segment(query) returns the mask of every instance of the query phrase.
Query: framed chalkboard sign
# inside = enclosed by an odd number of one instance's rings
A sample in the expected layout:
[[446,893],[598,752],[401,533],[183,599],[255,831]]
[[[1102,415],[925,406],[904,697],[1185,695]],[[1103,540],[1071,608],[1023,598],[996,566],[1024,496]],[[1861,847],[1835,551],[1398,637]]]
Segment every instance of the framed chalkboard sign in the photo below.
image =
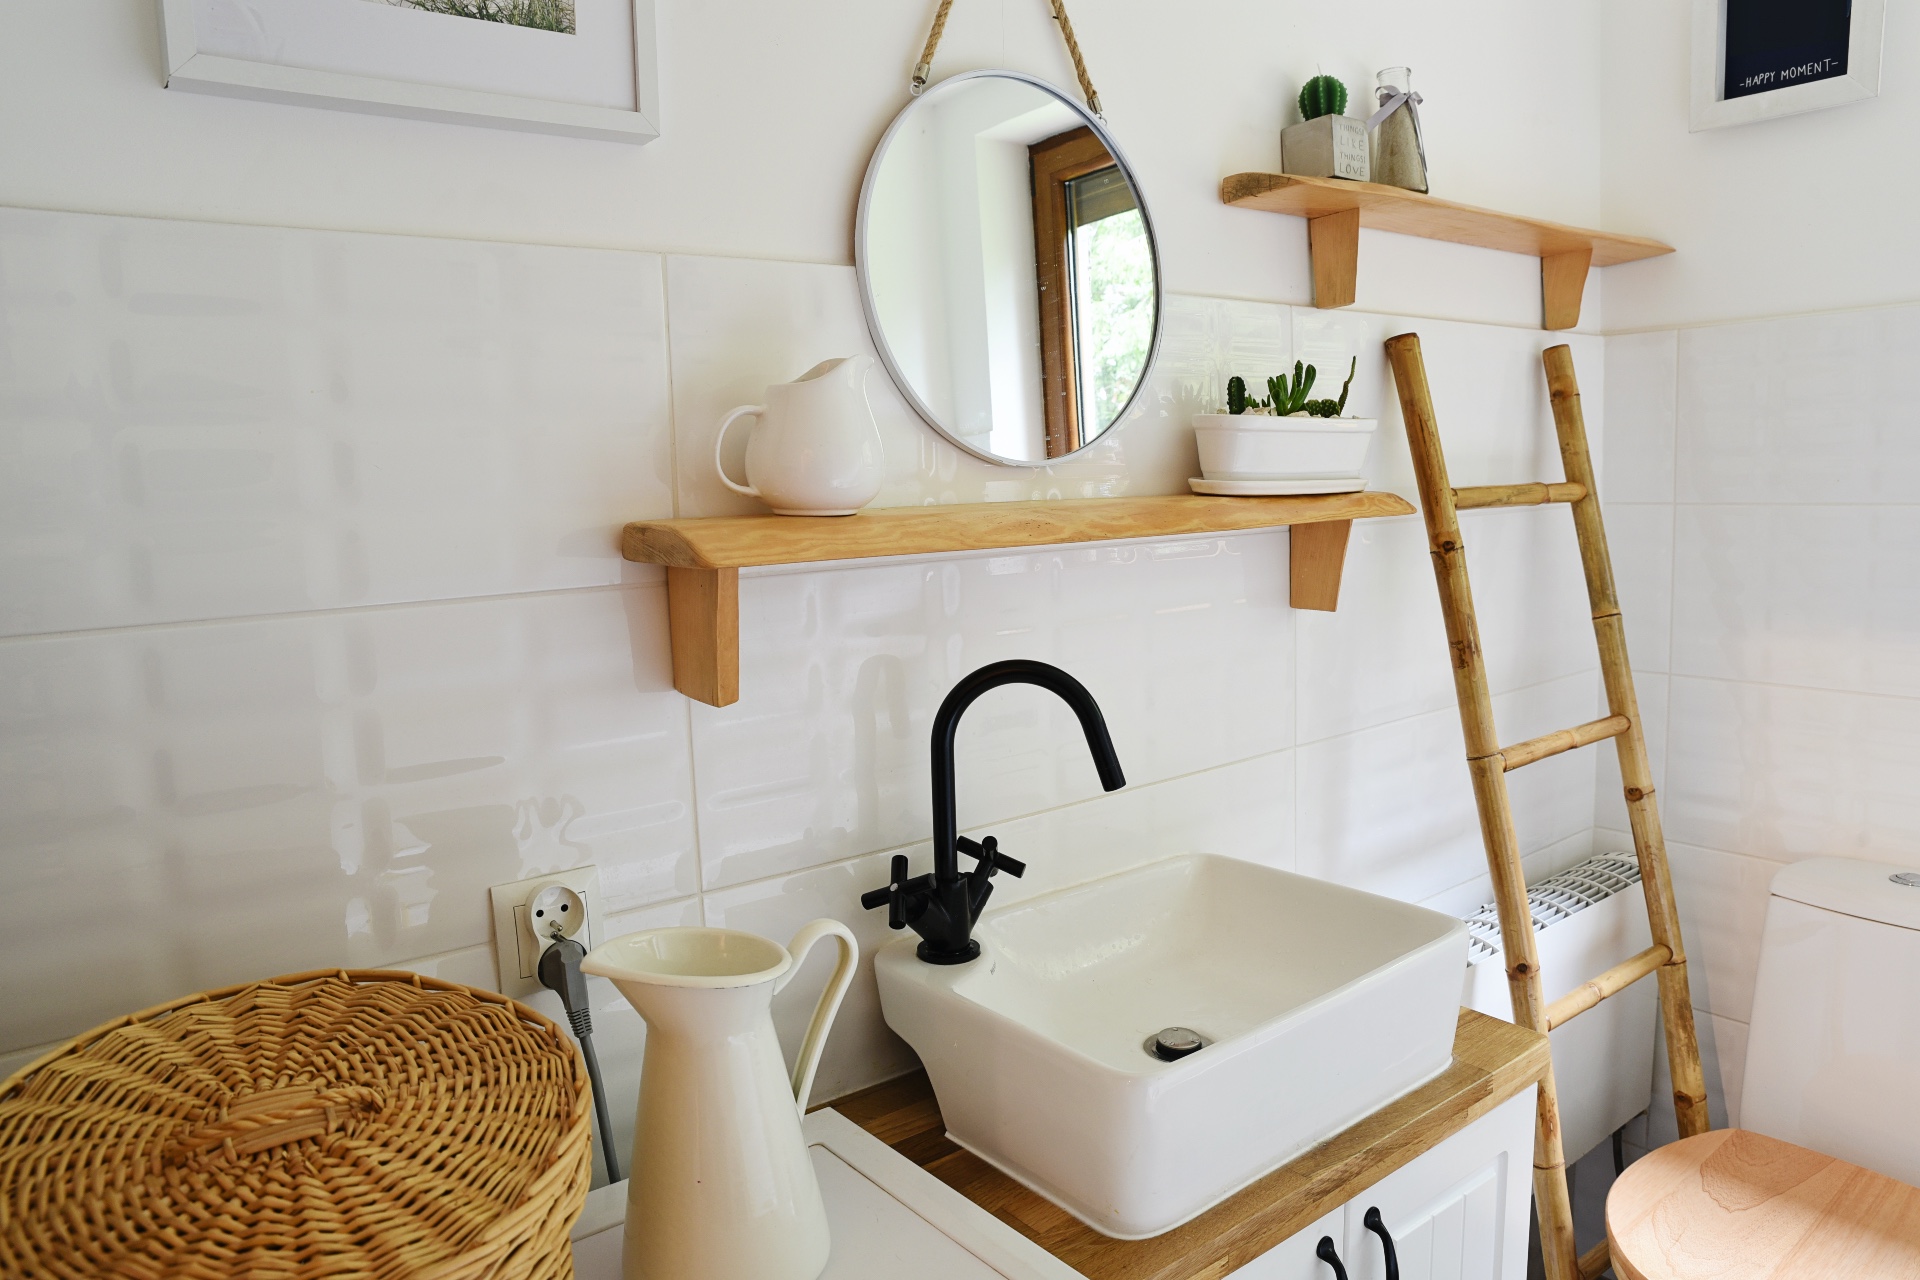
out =
[[1826,108],[1878,96],[1885,0],[1693,0],[1691,130],[1698,131]]

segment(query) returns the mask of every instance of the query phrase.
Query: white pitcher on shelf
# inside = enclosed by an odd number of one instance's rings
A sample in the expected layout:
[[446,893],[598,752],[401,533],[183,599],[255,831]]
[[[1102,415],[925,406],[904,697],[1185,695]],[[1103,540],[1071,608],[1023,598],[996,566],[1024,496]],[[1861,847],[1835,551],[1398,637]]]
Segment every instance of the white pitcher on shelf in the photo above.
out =
[[[715,438],[714,460],[719,479],[733,491],[762,500],[778,515],[853,515],[877,496],[885,473],[881,438],[865,390],[866,375],[875,362],[866,354],[825,360],[789,383],[768,387],[763,405],[738,406],[724,417]],[[745,454],[746,485],[727,476],[721,452],[730,425],[747,415],[759,417]]]
[[[802,928],[788,948],[749,932],[699,927],[662,928],[622,936],[593,949],[581,964],[585,973],[610,978],[647,1024],[623,1249],[623,1280],[817,1280],[830,1258],[829,1224],[800,1125],[825,1039],[855,971],[859,946],[845,924],[823,918]],[[773,995],[788,983],[814,944],[830,935],[840,941],[840,960],[814,1012],[790,1077],[769,1009]]]

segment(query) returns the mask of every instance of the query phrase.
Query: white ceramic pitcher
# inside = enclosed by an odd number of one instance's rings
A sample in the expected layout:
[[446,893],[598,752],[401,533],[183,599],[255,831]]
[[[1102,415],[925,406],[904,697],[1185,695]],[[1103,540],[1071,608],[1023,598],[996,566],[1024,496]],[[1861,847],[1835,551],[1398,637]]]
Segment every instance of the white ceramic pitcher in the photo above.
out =
[[[737,407],[725,416],[716,435],[714,461],[719,478],[732,490],[764,501],[775,513],[790,515],[852,515],[875,498],[885,476],[881,439],[865,390],[865,376],[874,364],[870,356],[858,355],[823,361],[792,382],[766,388],[766,404]],[[740,417],[758,416],[745,454],[746,485],[728,477],[720,453],[729,428]]]
[[[582,963],[584,972],[611,979],[648,1026],[630,1177],[623,1255],[624,1280],[816,1280],[827,1264],[830,1246],[827,1219],[800,1125],[822,1048],[856,965],[859,946],[845,924],[824,918],[802,928],[788,948],[751,933],[713,928],[663,928],[618,937],[592,950]],[[787,1073],[770,1010],[772,995],[785,986],[814,944],[829,935],[841,942],[841,958],[810,1022],[792,1073]]]

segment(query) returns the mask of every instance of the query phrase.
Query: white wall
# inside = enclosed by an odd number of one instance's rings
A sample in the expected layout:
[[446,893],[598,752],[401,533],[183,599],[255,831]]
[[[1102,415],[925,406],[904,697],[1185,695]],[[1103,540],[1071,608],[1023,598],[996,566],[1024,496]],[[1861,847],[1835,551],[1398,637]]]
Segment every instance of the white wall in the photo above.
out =
[[[1920,308],[1920,277],[1920,242],[1911,234],[1920,170],[1906,158],[1920,115],[1912,58],[1920,21],[1910,6],[1888,5],[1881,97],[1841,108],[1696,134],[1687,132],[1688,0],[1625,0],[1606,11],[1604,51],[1608,104],[1604,133],[1607,223],[1664,237],[1678,253],[1606,272],[1607,326],[1644,331],[1607,339],[1607,512],[1686,933],[1716,1120],[1736,1120],[1767,883],[1786,860],[1834,853],[1920,866],[1920,826],[1912,819],[1919,626],[1912,414],[1898,382],[1920,344]],[[1602,758],[1598,839],[1625,839],[1617,772]],[[1671,1117],[1656,1110],[1654,1136],[1671,1132]]]
[[[1915,806],[1920,734],[1920,457],[1902,374],[1920,343],[1920,306],[1832,313],[1617,337],[1606,341],[1611,451],[1607,464],[1608,520],[1622,568],[1622,602],[1650,735],[1704,1041],[1719,1066],[1710,1083],[1735,1123],[1768,883],[1784,863],[1813,856],[1849,856],[1920,867],[1920,817]],[[1625,830],[1617,776],[1608,769],[1599,789],[1601,827]]]
[[[816,913],[843,915],[874,945],[886,931],[855,903],[897,849],[925,858],[927,722],[945,688],[974,665],[1016,653],[1063,662],[1105,705],[1132,785],[1098,797],[1072,717],[1019,689],[984,700],[962,732],[962,822],[993,827],[1035,870],[1009,897],[1192,847],[1231,853],[1454,909],[1487,896],[1428,558],[1412,517],[1356,529],[1339,614],[1287,609],[1285,532],[748,575],[742,587],[742,701],[714,710],[671,691],[659,573],[618,559],[612,535],[625,519],[754,510],[705,470],[719,414],[826,357],[868,349],[846,246],[861,165],[894,107],[926,13],[874,3],[831,15],[788,5],[662,5],[666,138],[642,150],[163,93],[145,3],[13,4],[0,65],[0,418],[0,958],[14,982],[0,1008],[0,1067],[104,1018],[199,988],[323,964],[408,966],[483,985],[493,981],[485,887],[563,865],[599,866],[616,930],[704,918],[783,937]],[[932,436],[876,378],[891,504],[1180,491],[1195,469],[1188,418],[1223,399],[1226,376],[1361,356],[1353,405],[1383,417],[1372,482],[1413,492],[1379,342],[1409,327],[1423,333],[1458,483],[1531,478],[1557,465],[1538,364],[1538,271],[1511,256],[1369,236],[1358,312],[1310,311],[1301,224],[1217,205],[1222,174],[1275,163],[1282,100],[1317,60],[1361,86],[1374,66],[1410,61],[1431,104],[1436,183],[1449,194],[1583,222],[1599,209],[1597,68],[1544,55],[1598,40],[1600,6],[1484,0],[1471,19],[1396,0],[1361,13],[1238,3],[1175,23],[1157,5],[1085,2],[1074,13],[1112,121],[1154,207],[1170,289],[1162,364],[1132,415],[1076,460],[1045,469],[989,468]],[[1468,516],[1503,732],[1520,738],[1594,715],[1593,664],[1572,545],[1549,511]],[[1586,851],[1596,808],[1591,767],[1573,756],[1516,779],[1522,838],[1538,872]],[[1069,82],[1041,6],[958,7],[941,68],[1004,62]],[[826,1097],[901,1068],[866,978],[843,1013],[819,1087]],[[632,1097],[638,1024],[595,984],[616,1099]],[[1596,432],[1605,418],[1602,340],[1573,337]],[[823,976],[810,972],[779,1004],[790,1034]]]
[[[935,5],[864,0],[827,9],[766,1],[659,5],[664,137],[642,148],[167,93],[160,90],[156,5],[145,0],[12,0],[0,57],[0,203],[43,208],[562,245],[613,247],[847,264],[858,183],[873,144],[900,105]],[[1154,0],[1080,0],[1072,17],[1113,128],[1144,185],[1162,241],[1168,290],[1298,303],[1311,298],[1303,223],[1220,206],[1216,189],[1225,174],[1278,166],[1278,130],[1301,81],[1321,69],[1343,76],[1362,103],[1378,67],[1409,63],[1425,96],[1435,190],[1462,200],[1590,225],[1601,213],[1599,65],[1579,52],[1599,46],[1603,4],[1478,0],[1466,7],[1379,0],[1362,7],[1226,1],[1176,18]],[[1359,305],[1402,313],[1537,324],[1538,268],[1511,255],[1366,234]],[[1004,65],[1072,87],[1073,73],[1043,2],[956,5],[935,73]]]
[[1913,235],[1913,207],[1920,198],[1920,166],[1912,161],[1912,141],[1920,126],[1919,10],[1904,4],[1887,5],[1881,97],[1835,109],[1694,134],[1687,131],[1690,0],[1618,0],[1607,6],[1604,24],[1604,225],[1658,237],[1678,248],[1674,255],[1611,269],[1606,273],[1606,325],[1612,330],[1641,329],[1920,300],[1920,238]]

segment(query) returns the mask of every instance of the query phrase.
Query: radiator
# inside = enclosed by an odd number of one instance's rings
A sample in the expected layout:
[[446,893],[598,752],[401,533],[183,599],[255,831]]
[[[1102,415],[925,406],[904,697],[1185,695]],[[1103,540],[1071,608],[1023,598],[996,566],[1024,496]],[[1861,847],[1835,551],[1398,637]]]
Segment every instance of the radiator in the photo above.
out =
[[[1567,1162],[1572,1163],[1650,1105],[1653,1083],[1653,1058],[1658,1012],[1656,980],[1650,976],[1550,1033]],[[1632,852],[1598,854],[1529,888],[1546,998],[1548,1002],[1651,945],[1638,865]],[[1484,1013],[1511,1021],[1511,1007],[1495,906],[1490,903],[1466,918],[1471,934],[1464,1004]]]

